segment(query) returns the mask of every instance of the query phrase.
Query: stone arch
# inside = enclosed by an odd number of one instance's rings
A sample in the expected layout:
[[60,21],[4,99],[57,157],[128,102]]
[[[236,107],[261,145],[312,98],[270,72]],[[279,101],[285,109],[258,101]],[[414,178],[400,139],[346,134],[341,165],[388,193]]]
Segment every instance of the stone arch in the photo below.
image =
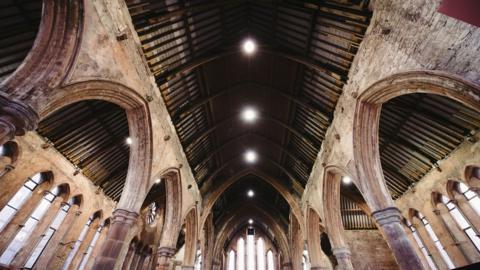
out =
[[441,95],[454,99],[475,110],[480,109],[480,86],[454,75],[439,71],[411,71],[393,75],[376,82],[368,88],[358,97],[353,122],[353,152],[357,173],[357,178],[363,180],[358,183],[359,190],[364,193],[366,202],[373,211],[372,215],[379,225],[396,258],[397,262],[402,269],[421,268],[421,262],[412,245],[409,241],[402,225],[400,211],[396,208],[385,183],[380,158],[378,138],[380,125],[380,117],[382,106],[385,102],[402,95],[414,93],[421,93]]
[[83,13],[84,0],[76,0],[72,1],[43,1],[43,7],[42,16],[39,27],[33,46],[20,66],[4,81],[0,85],[1,92],[7,93],[0,95],[0,114],[7,115],[13,120],[13,125],[8,126],[7,137],[12,137],[16,135],[24,135],[26,131],[34,130],[38,122],[38,110],[30,102],[36,99],[44,99],[46,95],[42,92],[59,87],[68,76],[75,61],[83,30],[83,24],[84,20]]
[[13,166],[15,165],[20,155],[20,150],[21,150],[18,145],[15,141],[7,141],[7,142],[2,145],[1,144],[2,150],[0,153],[0,157],[4,156],[10,159],[10,165]]
[[469,185],[469,186],[478,190],[480,189],[480,164],[470,164],[472,165],[467,165],[464,170],[464,179]]
[[59,192],[57,196],[62,198],[63,200],[63,202],[67,202],[70,195],[70,185],[67,183],[62,183],[55,186],[59,188]]
[[480,106],[480,86],[454,75],[439,71],[411,71],[390,76],[375,83],[368,88],[358,97],[354,119],[353,144],[353,150],[356,163],[358,178],[365,180],[358,183],[360,191],[371,190],[378,190],[378,192],[370,192],[365,198],[373,211],[383,209],[392,206],[393,202],[386,187],[381,165],[380,160],[378,140],[379,123],[382,104],[396,97],[407,94],[416,93],[421,93],[441,95],[451,98],[475,110],[479,110]]
[[356,182],[355,178],[352,177],[352,174],[347,172],[347,170],[335,165],[326,165],[324,172],[323,191],[322,198],[323,196],[324,207],[325,225],[327,234],[330,236],[330,239],[334,248],[341,248],[348,249],[345,241],[343,237],[344,233],[343,225],[340,214],[340,204],[341,176],[348,176],[352,178],[352,181]]
[[306,219],[307,241],[311,266],[312,268],[316,268],[326,267],[327,259],[321,248],[321,234],[325,231],[321,223],[321,219],[318,213],[315,209],[308,205],[307,210]]
[[131,147],[128,170],[124,189],[117,208],[127,210],[131,212],[138,212],[141,206],[143,200],[132,198],[142,198],[146,195],[147,187],[150,177],[153,144],[152,141],[152,129],[149,109],[146,100],[132,89],[119,83],[110,81],[100,80],[94,80],[70,84],[55,91],[46,105],[39,109],[40,118],[43,118],[57,110],[65,106],[81,101],[94,99],[101,100],[113,103],[125,109],[128,122],[130,136],[138,142],[135,147]]
[[253,169],[246,169],[237,173],[224,181],[220,185],[204,198],[203,203],[203,211],[200,226],[202,228],[204,227],[207,217],[211,210],[214,204],[225,190],[238,181],[244,176],[251,174],[256,175],[270,185],[276,190],[280,193],[280,194],[290,206],[292,211],[299,222],[302,232],[305,232],[305,227],[303,215],[300,207],[296,199],[290,192],[287,188],[280,184],[275,180],[267,175],[257,170]]
[[[222,247],[225,242],[229,236],[235,233],[236,225],[240,224],[239,219],[244,218],[245,220],[242,222],[246,223],[245,213],[246,211],[250,216],[252,213],[251,209],[237,209],[237,211],[230,216],[228,218],[219,229],[219,232],[215,238],[213,252],[212,256],[213,260],[218,259],[220,256]],[[285,233],[274,217],[269,213],[259,207],[253,206],[255,211],[255,216],[251,216],[255,218],[257,217],[268,224],[269,228],[273,231],[274,235],[278,237],[278,250],[284,255],[284,259],[290,262],[291,255],[290,257],[291,252],[289,248],[289,242],[287,237]]]
[[161,173],[160,176],[165,182],[167,196],[166,197],[165,212],[164,225],[158,246],[158,265],[161,267],[168,267],[170,258],[175,254],[175,249],[178,236],[182,226],[182,184],[180,170],[177,168],[168,168]]
[[194,205],[187,213],[186,217],[184,218],[184,222],[186,225],[185,247],[185,251],[183,265],[190,267],[194,267],[196,255],[197,248],[198,230],[198,219],[197,210]]

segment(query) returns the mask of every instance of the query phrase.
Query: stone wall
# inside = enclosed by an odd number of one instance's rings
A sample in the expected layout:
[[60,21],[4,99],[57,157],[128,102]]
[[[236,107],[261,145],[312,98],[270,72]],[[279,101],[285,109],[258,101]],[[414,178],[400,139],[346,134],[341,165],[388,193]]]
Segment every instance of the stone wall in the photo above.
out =
[[362,181],[356,179],[356,174],[353,153],[353,122],[356,105],[356,98],[372,84],[391,75],[414,70],[438,70],[461,76],[476,83],[480,83],[480,59],[478,55],[480,48],[480,28],[468,24],[442,14],[436,11],[441,1],[417,0],[399,1],[383,0],[372,2],[373,15],[371,23],[350,70],[349,79],[336,107],[333,122],[327,132],[313,168],[302,199],[304,208],[309,204],[316,208],[324,220],[321,198],[323,191],[324,168],[328,165],[335,165],[346,169],[355,182]]
[[355,270],[377,270],[398,269],[397,265],[390,250],[382,236],[378,230],[345,230],[345,238],[350,248],[352,254],[351,259]]

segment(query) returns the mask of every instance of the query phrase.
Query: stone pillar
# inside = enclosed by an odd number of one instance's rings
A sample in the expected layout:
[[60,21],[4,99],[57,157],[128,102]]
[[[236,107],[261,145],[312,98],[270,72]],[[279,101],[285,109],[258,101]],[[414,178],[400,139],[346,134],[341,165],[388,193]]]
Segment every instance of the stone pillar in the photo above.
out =
[[399,267],[404,270],[417,269],[424,269],[424,268],[419,258],[409,240],[404,230],[401,222],[402,218],[400,211],[395,207],[389,207],[384,209],[375,211],[371,214],[373,218],[377,223],[384,236],[386,241],[393,253]]
[[0,145],[2,145],[16,136],[24,135],[28,131],[35,130],[37,126],[38,120],[38,116],[34,110],[28,106],[18,101],[15,101],[6,96],[1,90],[0,92]]
[[336,248],[332,248],[333,255],[334,255],[338,263],[338,269],[341,270],[352,270],[354,269],[351,261],[351,254],[350,250],[346,247],[338,247]]
[[169,247],[160,247],[157,252],[157,259],[158,257],[157,265],[155,269],[158,270],[169,270],[170,262],[171,264],[171,259],[175,253],[175,248]]
[[195,268],[195,266],[182,266],[181,269],[184,270],[194,270]]
[[96,259],[92,269],[96,270],[105,269],[113,269],[118,268],[123,262],[123,258],[120,257],[122,253],[125,254],[128,252],[128,243],[126,239],[133,229],[136,224],[139,214],[137,213],[121,209],[116,209],[112,214],[110,228],[100,253]]

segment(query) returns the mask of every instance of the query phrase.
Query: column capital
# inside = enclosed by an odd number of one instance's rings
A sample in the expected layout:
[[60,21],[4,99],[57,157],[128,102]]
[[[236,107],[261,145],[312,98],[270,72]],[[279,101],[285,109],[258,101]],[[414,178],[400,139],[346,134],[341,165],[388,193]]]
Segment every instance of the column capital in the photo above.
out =
[[160,257],[164,257],[171,258],[175,253],[176,249],[172,247],[159,247],[157,253]]
[[7,132],[7,139],[11,139],[16,135],[24,135],[28,131],[36,129],[39,119],[37,113],[29,106],[19,101],[12,99],[5,94],[0,91],[0,126],[2,126],[3,132]]
[[432,211],[435,215],[439,216],[441,214],[439,209],[435,209]]
[[333,255],[337,258],[350,258],[351,253],[348,247],[339,247],[335,248],[332,248],[332,251]]
[[132,226],[136,223],[139,216],[139,214],[137,213],[122,209],[117,209],[113,211],[111,224],[120,223],[125,224],[131,226]]
[[401,222],[402,218],[402,217],[401,213],[399,209],[395,207],[389,207],[384,209],[375,211],[371,214],[372,218],[381,226],[392,223],[397,223]]

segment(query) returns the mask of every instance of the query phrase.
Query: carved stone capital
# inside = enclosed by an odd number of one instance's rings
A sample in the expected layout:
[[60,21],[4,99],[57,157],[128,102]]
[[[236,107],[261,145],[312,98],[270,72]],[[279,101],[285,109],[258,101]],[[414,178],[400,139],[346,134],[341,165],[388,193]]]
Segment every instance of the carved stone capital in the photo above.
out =
[[333,255],[338,259],[341,259],[350,258],[351,254],[349,248],[345,247],[339,247],[337,248],[332,248]]
[[169,247],[159,247],[157,253],[159,257],[161,257],[172,258],[175,253],[175,248]]
[[3,136],[3,133],[7,133],[6,135],[11,137],[7,139],[12,139],[16,135],[23,135],[28,131],[35,130],[38,124],[39,118],[36,112],[29,106],[19,101],[11,99],[4,93],[0,92],[0,129]]
[[119,223],[127,225],[131,227],[137,222],[139,215],[138,213],[122,209],[117,209],[113,211],[111,223],[113,224],[118,223]]
[[400,223],[402,219],[401,213],[399,209],[395,207],[389,207],[384,209],[375,211],[372,214],[372,218],[381,226],[382,226],[393,223]]

